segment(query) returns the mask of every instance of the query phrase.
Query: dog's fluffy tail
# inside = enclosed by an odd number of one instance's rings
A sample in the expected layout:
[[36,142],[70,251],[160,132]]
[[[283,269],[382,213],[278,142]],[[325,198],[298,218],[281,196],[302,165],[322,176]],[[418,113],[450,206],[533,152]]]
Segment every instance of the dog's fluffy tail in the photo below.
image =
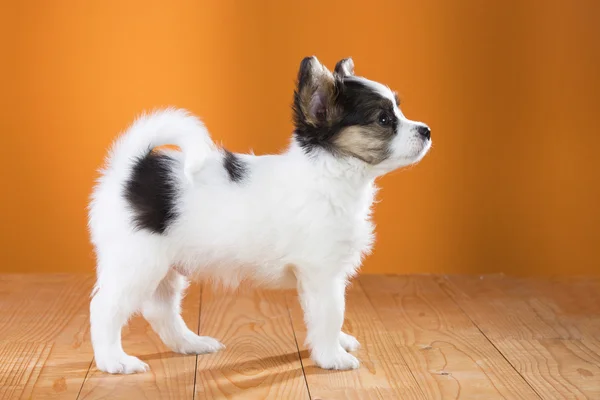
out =
[[192,183],[194,172],[200,168],[210,152],[214,151],[215,146],[203,123],[198,119],[183,109],[168,108],[148,114],[144,114],[137,118],[134,122],[113,144],[109,152],[103,174],[105,178],[109,176],[117,181],[122,182],[128,178],[134,165],[140,158],[145,156],[155,147],[166,145],[177,145],[184,154],[184,174]]

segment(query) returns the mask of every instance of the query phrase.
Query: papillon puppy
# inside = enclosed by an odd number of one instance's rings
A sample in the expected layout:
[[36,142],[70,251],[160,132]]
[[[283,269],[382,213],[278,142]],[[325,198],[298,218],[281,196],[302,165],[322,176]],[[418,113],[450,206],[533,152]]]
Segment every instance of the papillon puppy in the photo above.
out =
[[[347,370],[359,367],[359,360],[350,353],[360,346],[354,337],[341,331],[345,309],[345,288],[374,243],[374,228],[370,216],[376,190],[375,179],[393,170],[419,162],[431,147],[430,129],[426,124],[408,120],[400,110],[397,96],[387,86],[354,74],[352,58],[340,60],[332,73],[313,56],[301,61],[293,103],[294,132],[289,146],[282,154],[270,155],[236,154],[215,145],[201,121],[182,109],[167,109],[141,116],[113,144],[92,195],[89,207],[89,229],[97,258],[97,280],[90,303],[91,336],[97,368],[105,372],[129,374],[148,370],[148,365],[122,350],[121,329],[133,313],[140,311],[167,346],[176,352],[191,354],[211,353],[225,348],[217,339],[198,335],[187,327],[181,316],[180,302],[189,279],[209,280],[234,288],[247,279],[264,288],[297,288],[307,328],[307,344],[315,364],[325,369]],[[155,149],[166,144],[177,145],[181,151]]]

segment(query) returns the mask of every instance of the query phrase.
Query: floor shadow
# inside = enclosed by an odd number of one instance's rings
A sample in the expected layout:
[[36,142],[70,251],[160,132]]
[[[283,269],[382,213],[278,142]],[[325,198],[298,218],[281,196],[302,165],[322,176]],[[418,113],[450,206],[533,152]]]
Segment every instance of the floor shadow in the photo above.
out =
[[155,353],[154,353],[142,355],[136,355],[140,360],[145,361],[160,359],[185,357],[196,356],[193,354],[183,354],[170,351]]
[[[198,371],[205,371],[218,370],[222,371],[231,370],[238,372],[254,369],[266,369],[279,367],[291,364],[294,362],[298,361],[298,351],[289,353],[266,357],[261,358],[249,359],[238,362],[214,365],[209,368],[198,369]],[[202,358],[202,355],[198,356]]]
[[[306,394],[305,398],[309,398],[308,393],[303,375],[302,368],[296,368],[294,369],[288,369],[281,371],[261,371],[259,375],[250,377],[243,379],[243,374],[236,374],[235,380],[221,379],[217,382],[213,379],[213,375],[209,373],[211,370],[198,371],[199,376],[196,382],[195,393],[213,393],[211,387],[216,384],[220,392],[229,396],[243,391],[244,398],[257,398],[258,394],[253,396],[252,394],[259,391],[266,391],[270,393],[277,393],[280,389],[273,389],[274,385],[280,387],[285,386],[286,382],[292,379],[300,379],[298,392],[306,390]],[[202,372],[206,373],[206,379],[202,378]]]

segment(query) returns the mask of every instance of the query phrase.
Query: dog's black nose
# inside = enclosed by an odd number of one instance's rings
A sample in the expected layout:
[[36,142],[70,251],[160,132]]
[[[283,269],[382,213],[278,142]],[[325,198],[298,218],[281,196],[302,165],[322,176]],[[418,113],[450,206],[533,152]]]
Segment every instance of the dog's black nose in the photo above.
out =
[[419,126],[417,129],[418,133],[426,139],[430,139],[431,135],[431,131],[429,127],[425,126]]

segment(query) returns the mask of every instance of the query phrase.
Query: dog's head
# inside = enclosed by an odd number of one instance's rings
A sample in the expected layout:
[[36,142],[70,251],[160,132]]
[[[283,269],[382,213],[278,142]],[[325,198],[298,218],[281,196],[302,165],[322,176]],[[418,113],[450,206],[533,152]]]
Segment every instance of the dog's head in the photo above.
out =
[[424,123],[408,120],[400,110],[398,97],[385,85],[354,75],[354,65],[351,57],[337,62],[333,74],[313,56],[304,58],[301,63],[294,98],[295,141],[308,153],[320,148],[340,157],[352,157],[361,161],[379,175],[421,160],[431,146],[430,128]]

